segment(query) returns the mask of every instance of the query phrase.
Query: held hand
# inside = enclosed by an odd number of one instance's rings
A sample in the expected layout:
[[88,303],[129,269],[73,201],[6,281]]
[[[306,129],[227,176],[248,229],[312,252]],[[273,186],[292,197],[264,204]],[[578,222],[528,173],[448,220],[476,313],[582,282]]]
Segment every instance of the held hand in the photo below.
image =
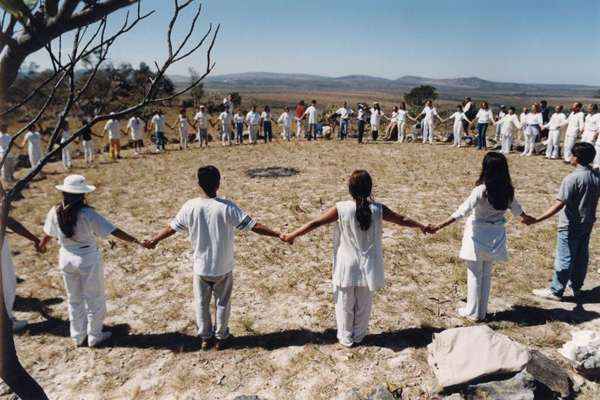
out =
[[154,241],[150,240],[145,240],[142,242],[142,246],[147,249],[154,249],[156,248],[156,244]]
[[537,218],[533,217],[529,215],[523,215],[522,218],[522,223],[526,224],[524,225],[530,226],[538,222]]
[[293,245],[294,241],[294,239],[291,235],[285,234],[281,234],[280,236],[280,240],[287,243],[291,245]]
[[438,226],[430,224],[428,224],[424,229],[424,233],[431,234],[435,234],[438,232],[439,228]]
[[33,244],[37,253],[43,253],[45,252],[45,248],[42,247],[39,239],[35,239],[37,240],[33,241]]

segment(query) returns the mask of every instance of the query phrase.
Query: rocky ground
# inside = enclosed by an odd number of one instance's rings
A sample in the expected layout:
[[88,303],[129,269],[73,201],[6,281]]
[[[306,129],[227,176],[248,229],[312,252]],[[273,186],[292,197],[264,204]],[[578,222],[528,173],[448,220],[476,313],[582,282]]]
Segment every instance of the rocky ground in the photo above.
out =
[[[425,237],[418,232],[386,225],[384,231],[387,287],[376,295],[371,323],[371,335],[358,348],[346,349],[336,344],[331,287],[331,231],[325,228],[300,240],[293,247],[252,234],[241,234],[237,237],[235,282],[231,327],[235,337],[225,351],[201,351],[195,335],[191,282],[190,247],[183,235],[172,238],[155,250],[145,251],[113,240],[102,242],[108,302],[107,328],[114,332],[114,340],[103,349],[75,348],[68,337],[67,308],[62,280],[57,265],[57,247],[45,255],[37,255],[20,239],[10,236],[18,276],[24,280],[18,286],[17,317],[30,320],[29,329],[15,339],[22,362],[54,399],[232,399],[240,395],[257,395],[265,399],[330,399],[354,389],[363,396],[380,384],[408,399],[434,398],[435,380],[426,361],[426,348],[435,332],[465,324],[454,313],[466,293],[466,269],[457,256],[463,227],[457,224],[434,237]],[[317,215],[322,209],[348,198],[346,180],[352,169],[367,168],[375,178],[375,199],[410,216],[430,223],[445,219],[469,193],[477,177],[483,153],[470,149],[452,149],[446,145],[329,143],[292,143],[224,148],[213,143],[209,150],[178,151],[174,146],[165,155],[148,155],[138,158],[128,153],[118,164],[101,161],[92,169],[74,169],[99,187],[90,198],[91,204],[126,230],[144,239],[163,227],[186,200],[199,194],[194,179],[196,167],[210,163],[219,167],[223,176],[221,195],[233,199],[258,220],[277,229],[289,230]],[[555,236],[555,221],[529,228],[511,220],[508,226],[511,260],[494,269],[489,327],[541,352],[567,366],[556,350],[569,339],[571,329],[600,328],[600,298],[598,264],[600,257],[600,239],[594,234],[591,244],[591,263],[586,304],[576,309],[573,302],[558,303],[535,300],[530,294],[531,289],[547,285],[551,275]],[[539,215],[552,202],[560,181],[572,169],[558,161],[550,162],[541,157],[524,158],[511,154],[510,163],[518,198],[529,213]],[[65,177],[60,164],[49,165],[47,179],[33,183],[15,207],[14,215],[40,235],[46,211],[60,200],[53,187]],[[298,175],[280,178],[248,177],[247,170],[264,167],[296,168]],[[583,381],[578,399],[596,399],[600,394],[597,384]]]

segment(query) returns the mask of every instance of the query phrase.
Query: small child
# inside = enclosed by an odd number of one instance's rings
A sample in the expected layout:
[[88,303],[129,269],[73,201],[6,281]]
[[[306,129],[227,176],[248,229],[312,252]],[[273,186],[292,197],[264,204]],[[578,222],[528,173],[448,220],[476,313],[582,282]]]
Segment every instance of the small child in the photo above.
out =
[[516,111],[514,107],[510,107],[507,114],[506,114],[497,122],[500,127],[501,153],[506,155],[511,152],[512,144],[515,132],[522,127],[521,123],[517,117],[515,113]]
[[558,301],[562,299],[566,288],[569,283],[575,299],[579,300],[587,272],[589,260],[589,245],[591,235],[596,218],[596,213],[600,192],[600,173],[592,169],[591,164],[596,156],[596,152],[592,144],[584,142],[574,144],[572,149],[571,164],[576,169],[563,179],[554,204],[540,217],[535,219],[535,223],[539,223],[559,213],[555,263],[551,287],[532,291],[534,295],[543,298]]
[[558,157],[560,141],[560,129],[568,124],[567,118],[563,112],[563,106],[559,105],[556,109],[556,111],[551,117],[549,122],[543,126],[543,129],[549,129],[547,144],[546,153],[546,159],[557,159]]
[[468,290],[466,307],[458,309],[458,316],[475,321],[481,321],[486,319],[491,283],[491,275],[493,263],[508,260],[508,255],[506,241],[505,217],[506,211],[510,210],[513,215],[521,217],[522,222],[528,224],[535,220],[524,212],[514,195],[514,189],[512,185],[507,161],[504,155],[494,152],[490,152],[484,157],[481,174],[471,194],[452,216],[444,222],[431,228],[435,232],[470,214],[466,221],[462,244],[459,257],[467,262],[468,274],[467,286]]
[[384,287],[384,274],[382,240],[382,220],[402,226],[421,229],[425,233],[428,227],[401,215],[397,214],[384,205],[372,200],[372,179],[367,171],[359,170],[353,172],[349,179],[348,186],[352,200],[340,202],[325,212],[321,216],[288,235],[283,235],[283,240],[291,244],[297,238],[325,225],[334,223],[333,290],[338,331],[337,337],[341,345],[348,347],[361,343],[368,332],[373,296],[376,291]]
[[[221,174],[215,166],[200,167],[197,174],[198,182],[203,192],[203,196],[187,201],[169,225],[152,239],[143,243],[147,248],[154,248],[160,242],[178,232],[186,232],[192,245],[193,253],[193,282],[198,334],[202,341],[202,350],[209,349],[213,335],[217,339],[216,346],[217,350],[223,348],[223,342],[229,335],[228,325],[231,306],[231,297],[233,282],[234,256],[234,230],[250,230],[258,234],[275,238],[280,237],[278,233],[255,221],[231,201],[218,197],[217,193],[220,186]],[[216,329],[212,326],[210,303],[213,296],[216,302]]]
[[242,143],[243,145],[244,131],[244,126],[245,122],[244,116],[241,110],[239,108],[233,118],[236,134],[236,143],[241,145]]
[[188,140],[189,136],[190,124],[187,118],[185,109],[181,109],[178,117],[177,124],[180,136],[180,150],[187,150],[188,146]]
[[290,114],[290,109],[287,105],[284,109],[284,111],[280,116],[277,122],[282,125],[282,136],[287,142],[291,141],[291,130],[292,118]]
[[463,108],[462,104],[458,104],[456,108],[456,112],[452,114],[449,118],[444,119],[443,122],[447,121],[454,118],[453,129],[453,147],[461,148],[461,141],[464,134],[463,121],[467,121],[470,125],[472,122],[466,116],[464,112],[463,113]]
[[64,183],[55,187],[64,195],[62,201],[48,212],[44,226],[45,235],[40,244],[42,252],[53,237],[60,243],[59,265],[62,272],[67,293],[70,325],[70,335],[77,346],[83,346],[86,340],[89,347],[97,347],[111,337],[111,333],[102,330],[106,311],[106,302],[104,284],[104,275],[101,254],[96,242],[96,237],[105,237],[112,235],[124,241],[141,245],[138,240],[116,227],[93,208],[86,204],[85,195],[94,191],[95,187],[88,184],[82,175],[69,175],[64,179]]
[[[115,118],[111,118],[113,119],[108,120],[104,128],[104,132],[108,132],[109,146],[109,156],[111,160],[121,159],[120,150],[121,152],[121,133],[122,133],[119,120]],[[114,112],[111,112],[111,115],[114,115]]]

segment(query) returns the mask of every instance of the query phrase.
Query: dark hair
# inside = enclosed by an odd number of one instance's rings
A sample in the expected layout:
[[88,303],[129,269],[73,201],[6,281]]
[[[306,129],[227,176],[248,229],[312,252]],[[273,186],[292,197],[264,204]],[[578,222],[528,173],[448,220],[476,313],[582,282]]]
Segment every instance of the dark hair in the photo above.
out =
[[460,108],[462,110],[463,109],[463,105],[461,104],[457,104],[456,108]]
[[515,107],[511,106],[510,108],[509,106],[509,111],[512,110],[514,114],[516,111]]
[[585,142],[580,142],[575,144],[572,150],[572,154],[577,158],[579,164],[583,166],[587,166],[592,163],[596,155],[596,151],[593,145],[589,143]]
[[491,205],[497,210],[504,210],[508,209],[510,204],[514,198],[514,188],[512,185],[507,159],[503,154],[495,152],[488,152],[483,160],[481,174],[476,185],[485,185],[487,198]]
[[216,193],[218,188],[220,184],[220,180],[221,176],[219,170],[215,167],[211,165],[207,166],[199,167],[197,174],[198,184],[209,197],[216,197]]
[[186,114],[186,109],[182,108],[181,110],[180,108],[180,114]]
[[267,104],[264,108],[265,113],[266,112],[270,112],[270,108]]
[[74,234],[75,227],[77,223],[77,219],[80,211],[88,205],[85,202],[85,194],[72,194],[63,192],[63,202],[57,206],[56,211],[58,222],[60,229],[67,238],[71,238]]
[[595,103],[591,105],[592,107],[592,112],[596,113],[597,111],[598,113],[599,106],[598,108],[598,104]]
[[361,229],[365,231],[369,229],[371,225],[372,212],[370,208],[370,203],[372,200],[372,178],[366,170],[356,170],[350,176],[348,184],[350,194],[356,202],[356,211],[355,215]]

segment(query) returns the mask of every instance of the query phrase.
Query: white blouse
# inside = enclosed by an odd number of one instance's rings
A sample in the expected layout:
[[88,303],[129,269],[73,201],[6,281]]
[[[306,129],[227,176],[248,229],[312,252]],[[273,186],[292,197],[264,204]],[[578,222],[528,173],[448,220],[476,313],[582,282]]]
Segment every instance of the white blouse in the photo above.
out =
[[338,214],[338,219],[334,229],[333,280],[333,287],[368,287],[372,292],[384,287],[384,274],[382,244],[382,228],[383,206],[378,203],[372,203],[370,207],[372,214],[372,223],[368,230],[362,231],[356,218],[356,204],[353,200],[336,203],[336,207]]
[[477,114],[478,123],[487,124],[488,124],[493,122],[493,114],[491,110],[487,109],[479,109],[478,113]]

